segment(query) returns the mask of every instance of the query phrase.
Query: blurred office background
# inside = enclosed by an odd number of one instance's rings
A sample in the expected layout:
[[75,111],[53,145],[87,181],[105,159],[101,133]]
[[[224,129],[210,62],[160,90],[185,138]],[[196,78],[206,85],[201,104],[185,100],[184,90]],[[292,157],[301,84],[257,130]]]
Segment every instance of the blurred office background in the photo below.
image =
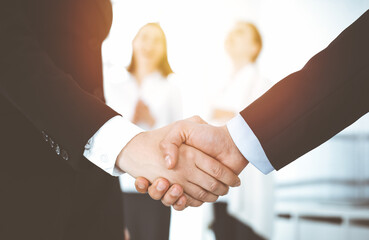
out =
[[[114,17],[112,30],[103,47],[104,73],[117,66],[128,66],[131,55],[131,41],[141,26],[149,22],[159,22],[166,34],[168,43],[168,57],[176,76],[175,80],[182,92],[184,117],[199,115],[204,118],[208,118],[209,98],[216,85],[222,81],[230,64],[224,50],[224,40],[232,25],[238,20],[246,20],[255,23],[261,32],[264,44],[258,64],[263,75],[274,82],[299,69],[315,54],[327,46],[336,36],[369,8],[369,0],[203,0],[199,1],[193,0],[182,1],[172,0],[113,0]],[[369,118],[367,114],[354,124],[324,144],[283,169],[275,173],[275,197],[273,201],[274,211],[270,233],[271,239],[282,240],[297,239],[369,239]],[[213,239],[205,222],[207,211],[202,207],[173,214],[170,235],[172,240],[193,239]]]

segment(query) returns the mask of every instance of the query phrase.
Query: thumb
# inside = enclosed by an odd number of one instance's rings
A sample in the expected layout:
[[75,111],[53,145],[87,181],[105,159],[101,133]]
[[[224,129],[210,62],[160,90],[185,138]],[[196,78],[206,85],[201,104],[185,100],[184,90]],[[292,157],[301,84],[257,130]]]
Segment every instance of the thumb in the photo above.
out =
[[160,143],[160,149],[164,156],[164,159],[166,163],[167,168],[169,169],[173,169],[176,165],[178,161],[179,152],[179,148],[186,140],[186,138],[188,130],[187,124],[185,124],[185,121],[180,121],[176,123],[175,123]]

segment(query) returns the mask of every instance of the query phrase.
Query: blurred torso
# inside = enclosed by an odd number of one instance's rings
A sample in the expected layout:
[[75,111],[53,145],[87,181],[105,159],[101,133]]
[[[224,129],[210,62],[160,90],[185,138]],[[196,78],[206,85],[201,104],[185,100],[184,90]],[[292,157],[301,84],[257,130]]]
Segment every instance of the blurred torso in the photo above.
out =
[[[177,120],[181,119],[182,115],[181,98],[179,92],[179,90],[171,80],[164,77],[159,72],[155,72],[145,77],[140,85],[137,82],[133,75],[122,69],[116,69],[104,80],[104,88],[107,104],[124,117],[130,120],[134,117],[137,101],[142,100],[148,107],[151,114],[155,119],[155,123],[152,127],[144,122],[136,124],[145,130],[149,130],[159,128],[167,125]],[[135,191],[133,178],[127,174],[120,177],[121,189],[126,192]]]

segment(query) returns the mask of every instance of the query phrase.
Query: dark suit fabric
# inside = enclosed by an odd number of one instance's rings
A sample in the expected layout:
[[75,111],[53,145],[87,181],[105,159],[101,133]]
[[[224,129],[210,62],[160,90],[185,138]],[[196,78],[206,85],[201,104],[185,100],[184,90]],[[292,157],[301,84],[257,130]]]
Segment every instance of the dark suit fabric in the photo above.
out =
[[126,226],[129,231],[132,240],[168,240],[169,238],[170,222],[171,208],[163,205],[161,201],[157,201],[153,200],[150,196],[146,194],[130,193],[122,193],[124,202],[123,207],[124,218],[126,219]]
[[256,135],[272,165],[278,170],[329,139],[368,112],[369,106],[369,10],[337,37],[329,46],[309,60],[301,70],[290,75],[273,86],[270,90],[241,112],[242,116]]
[[[0,145],[1,149],[0,162],[0,239],[33,239],[37,240],[64,239],[123,239],[123,220],[119,184],[117,179],[107,174],[83,157],[84,146],[97,130],[109,119],[118,114],[104,104],[102,81],[101,43],[107,35],[111,26],[112,14],[110,1],[105,0],[0,0],[0,113],[1,117],[0,132]],[[44,141],[45,133],[49,141]]]
[[221,202],[217,202],[213,204],[214,212],[214,221],[211,227],[215,235],[216,240],[265,240],[265,239],[253,231],[251,227],[245,224],[229,214],[227,208],[229,204]]

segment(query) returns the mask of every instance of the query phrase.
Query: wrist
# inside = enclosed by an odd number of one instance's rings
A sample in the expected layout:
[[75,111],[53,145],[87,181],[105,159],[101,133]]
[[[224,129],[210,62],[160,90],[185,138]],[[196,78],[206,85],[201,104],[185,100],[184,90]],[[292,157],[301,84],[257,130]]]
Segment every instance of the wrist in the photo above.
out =
[[222,131],[225,138],[226,147],[228,156],[230,156],[232,160],[232,168],[231,168],[236,174],[240,174],[244,168],[248,165],[248,161],[242,154],[233,140],[226,125],[222,126],[221,127]]
[[117,168],[124,172],[128,173],[132,172],[130,170],[133,166],[132,156],[131,152],[133,152],[129,149],[134,148],[134,146],[136,141],[139,136],[140,135],[144,134],[144,132],[140,132],[131,139],[122,149],[118,155],[115,164]]

